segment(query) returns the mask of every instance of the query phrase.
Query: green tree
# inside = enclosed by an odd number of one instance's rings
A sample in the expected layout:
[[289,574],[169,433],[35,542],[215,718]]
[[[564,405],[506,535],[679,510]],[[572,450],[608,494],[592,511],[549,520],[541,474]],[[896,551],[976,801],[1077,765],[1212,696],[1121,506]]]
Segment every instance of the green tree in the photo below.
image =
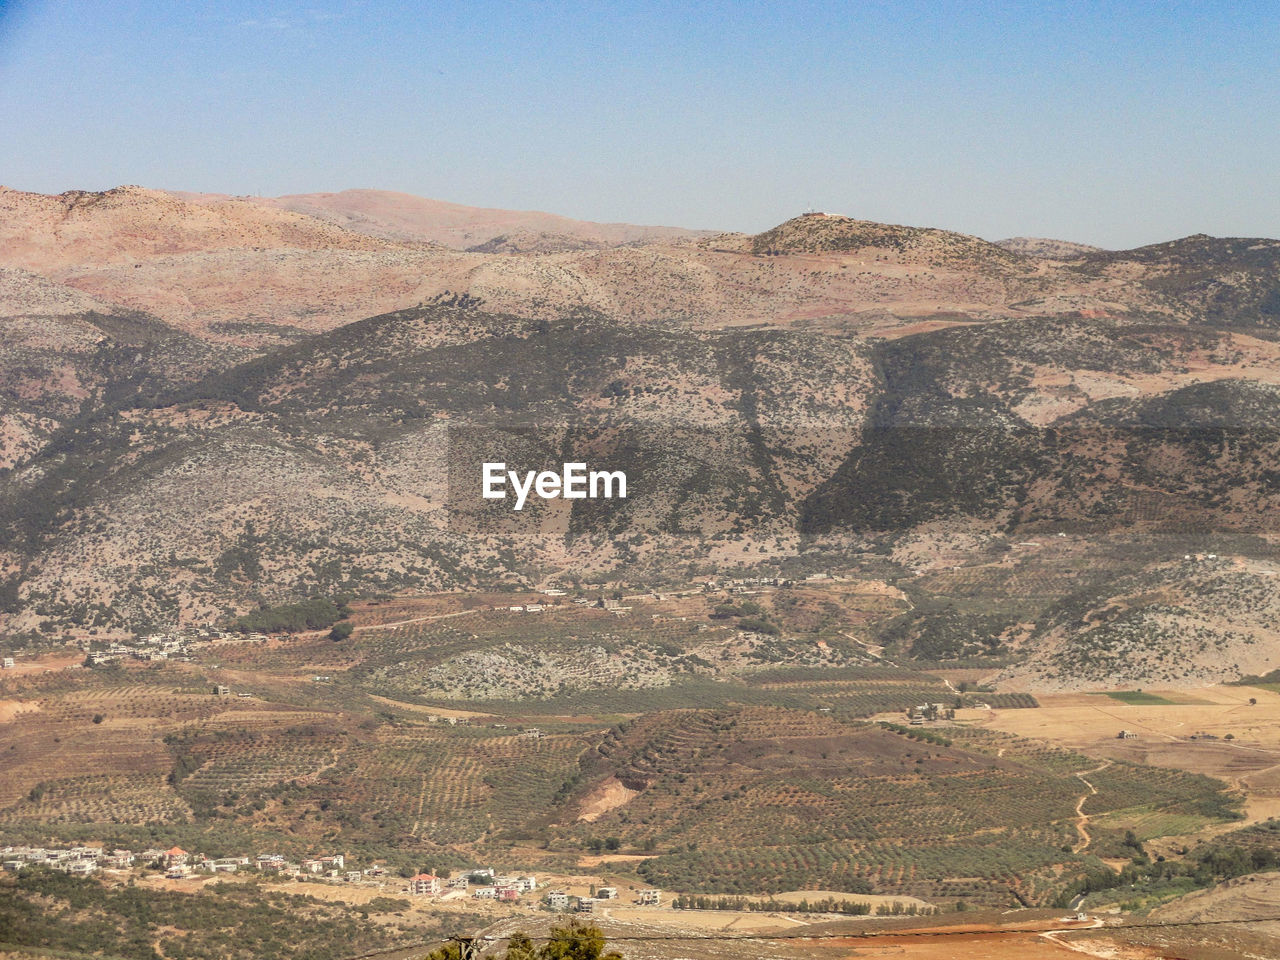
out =
[[505,960],[538,960],[539,952],[532,940],[522,933],[515,933],[508,944]]
[[549,938],[537,955],[537,960],[623,960],[622,955],[613,950],[605,954],[606,940],[604,934],[595,926],[572,921],[568,925],[552,927],[549,934]]
[[[516,933],[510,938],[507,949],[501,956],[501,960],[623,960],[622,955],[614,951],[605,952],[606,938],[599,928],[573,920],[567,925],[551,927],[545,942],[539,947],[524,933]],[[465,960],[459,943],[450,943],[432,952],[424,960]],[[495,953],[494,960],[499,960]]]

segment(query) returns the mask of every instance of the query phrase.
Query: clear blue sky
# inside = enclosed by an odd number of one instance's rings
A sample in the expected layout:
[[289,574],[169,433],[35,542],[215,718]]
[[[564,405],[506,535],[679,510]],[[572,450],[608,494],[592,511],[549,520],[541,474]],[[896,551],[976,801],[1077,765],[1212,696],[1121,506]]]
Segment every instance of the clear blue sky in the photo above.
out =
[[1194,233],[1280,237],[1280,3],[949,3],[883,3],[391,2],[334,0],[293,3],[0,0],[0,184],[30,190],[103,189],[120,183],[217,192],[274,194],[377,187],[484,206],[547,210],[589,219],[759,231],[810,206],[871,219],[958,229],[991,238],[1027,233],[1123,247]]

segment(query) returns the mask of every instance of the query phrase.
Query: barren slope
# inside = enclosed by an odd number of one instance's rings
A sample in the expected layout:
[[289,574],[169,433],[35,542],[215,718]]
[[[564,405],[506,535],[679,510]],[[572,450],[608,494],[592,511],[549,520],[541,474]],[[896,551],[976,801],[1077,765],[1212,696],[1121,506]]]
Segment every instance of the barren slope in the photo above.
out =
[[610,246],[699,236],[708,233],[675,227],[589,222],[537,211],[519,211],[474,207],[400,193],[374,190],[348,190],[336,193],[290,195],[260,201],[338,224],[346,229],[390,239],[429,241],[462,250],[507,238],[523,238],[518,251],[532,250],[531,240],[542,235],[563,238],[561,242],[585,247]]

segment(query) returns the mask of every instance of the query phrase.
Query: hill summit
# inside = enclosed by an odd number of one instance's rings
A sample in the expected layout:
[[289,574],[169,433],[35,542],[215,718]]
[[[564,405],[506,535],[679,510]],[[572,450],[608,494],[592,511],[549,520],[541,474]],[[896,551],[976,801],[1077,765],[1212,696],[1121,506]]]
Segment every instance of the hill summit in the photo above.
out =
[[809,253],[850,253],[865,252],[904,261],[929,263],[1018,264],[1024,259],[1021,255],[974,236],[935,228],[915,227],[861,220],[839,215],[809,212],[793,218],[750,239],[750,250],[757,255],[779,255]]

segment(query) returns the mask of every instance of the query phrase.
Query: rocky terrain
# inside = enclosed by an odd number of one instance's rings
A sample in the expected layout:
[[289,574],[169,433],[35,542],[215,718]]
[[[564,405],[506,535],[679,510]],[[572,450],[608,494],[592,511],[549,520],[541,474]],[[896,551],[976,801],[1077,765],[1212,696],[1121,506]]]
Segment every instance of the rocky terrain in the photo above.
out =
[[1101,248],[1079,243],[1048,238],[1030,237],[1015,237],[997,241],[997,245],[1017,254],[1056,260],[1067,260],[1079,258],[1089,254],[1102,252]]
[[[641,586],[701,570],[869,570],[912,598],[912,611],[858,627],[859,641],[923,659],[1000,657],[1002,683],[1034,688],[1176,679],[1228,679],[1269,668],[1280,448],[1280,241],[1195,237],[1124,252],[1025,238],[997,243],[946,231],[808,213],[755,236],[605,224],[458,206],[369,190],[266,199],[120,189],[49,196],[0,190],[0,633],[14,644],[210,621],[317,592],[359,596],[460,587],[523,587],[561,578]],[[518,517],[478,498],[480,462],[497,459],[534,469],[572,458],[626,470],[633,488],[626,502],[538,503]],[[484,666],[461,660],[432,679],[447,688]]]

